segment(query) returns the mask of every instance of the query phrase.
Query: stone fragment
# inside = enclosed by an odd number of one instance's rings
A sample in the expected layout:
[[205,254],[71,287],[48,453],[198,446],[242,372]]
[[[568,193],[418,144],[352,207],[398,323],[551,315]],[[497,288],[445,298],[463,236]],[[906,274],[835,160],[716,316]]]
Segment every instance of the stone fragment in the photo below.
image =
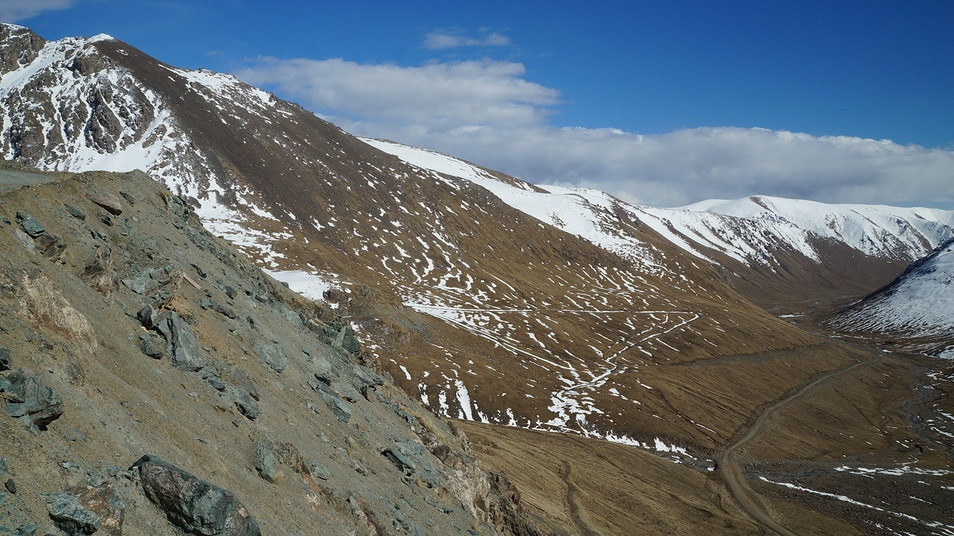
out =
[[37,251],[35,243],[31,237],[20,229],[18,228],[13,228],[12,232],[14,236],[24,247],[26,249],[31,253],[37,253]]
[[160,336],[153,332],[140,333],[140,350],[146,355],[154,359],[161,359],[165,354],[163,349],[165,345],[165,343]]
[[382,451],[382,455],[390,461],[401,471],[406,475],[409,476],[413,474],[415,469],[414,463],[397,448],[389,447]]
[[343,423],[349,422],[351,417],[351,408],[347,403],[328,391],[318,390],[319,395],[323,400],[336,418]]
[[275,483],[278,475],[278,462],[274,454],[265,443],[260,441],[256,443],[255,449],[255,466],[256,470],[260,476],[269,482]]
[[230,492],[204,481],[185,471],[154,456],[146,455],[135,462],[130,469],[138,469],[141,483],[146,497],[164,513],[169,521],[184,531],[190,533],[207,535],[256,536],[261,534],[259,527],[242,503]]
[[116,196],[107,192],[94,192],[86,196],[90,201],[103,208],[113,215],[120,215],[123,210],[123,205],[121,200]]
[[46,386],[39,377],[24,369],[17,369],[6,377],[10,387],[6,387],[8,403],[2,410],[9,416],[23,420],[42,430],[46,430],[47,426],[63,414],[63,405],[61,399],[53,390]]
[[10,349],[0,347],[0,371],[5,371],[10,369],[11,363]]
[[131,205],[134,205],[136,201],[135,197],[131,194],[127,192],[123,191],[119,191],[120,195]]
[[48,510],[50,518],[59,529],[70,535],[93,534],[99,530],[101,523],[99,516],[81,504],[78,498],[68,493],[57,493],[50,497],[48,504]]
[[28,234],[31,238],[35,238],[45,233],[45,229],[35,220],[33,216],[28,213],[18,211],[16,214],[16,219],[23,231]]
[[204,309],[209,309],[219,313],[229,318],[234,320],[238,318],[238,314],[230,307],[226,305],[209,298],[205,298],[200,302],[200,306]]
[[247,392],[240,390],[236,390],[234,394],[234,403],[239,412],[245,417],[250,420],[255,420],[260,414],[260,409],[256,401]]
[[64,204],[64,206],[71,216],[77,219],[82,220],[86,220],[86,214],[80,210],[68,204]]
[[259,357],[271,368],[277,372],[282,372],[287,365],[287,358],[282,347],[275,343],[268,343],[260,341],[255,343],[254,350]]
[[167,353],[169,353],[172,366],[181,370],[190,371],[197,371],[204,367],[206,363],[191,326],[180,316],[176,312],[168,311],[160,314],[157,328],[167,341]]
[[4,484],[5,489],[12,494],[16,494],[17,492],[16,485],[13,479],[8,479]]
[[91,479],[95,481],[93,485],[82,485],[69,488],[64,492],[53,495],[48,502],[48,509],[50,517],[59,528],[68,534],[102,534],[110,536],[121,536],[126,507],[113,491],[111,486],[101,477]]

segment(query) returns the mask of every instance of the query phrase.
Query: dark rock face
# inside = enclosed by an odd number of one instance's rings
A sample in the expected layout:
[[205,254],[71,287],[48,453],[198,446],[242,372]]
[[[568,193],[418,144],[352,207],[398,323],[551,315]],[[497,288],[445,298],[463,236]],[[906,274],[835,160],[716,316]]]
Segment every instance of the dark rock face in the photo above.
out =
[[7,397],[10,402],[2,409],[6,414],[15,418],[22,419],[42,430],[46,430],[47,426],[63,414],[63,407],[61,399],[53,390],[46,386],[39,377],[24,369],[17,369],[6,377],[10,387],[6,387]]
[[25,28],[6,25],[0,27],[0,42],[5,42],[10,44],[0,49],[0,73],[5,73],[30,63],[36,58],[46,41],[33,32]]
[[5,371],[10,369],[11,363],[10,350],[6,348],[0,348],[0,371]]
[[259,527],[239,500],[230,492],[206,482],[183,470],[152,456],[146,455],[139,459],[131,468],[138,469],[143,489],[148,499],[156,505],[167,516],[168,520],[188,533],[206,535],[257,536],[261,534]]

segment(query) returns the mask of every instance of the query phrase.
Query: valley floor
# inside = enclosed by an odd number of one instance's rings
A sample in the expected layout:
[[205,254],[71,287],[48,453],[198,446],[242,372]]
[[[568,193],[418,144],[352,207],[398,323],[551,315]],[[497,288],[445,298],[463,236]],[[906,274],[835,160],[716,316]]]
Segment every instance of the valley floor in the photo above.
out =
[[466,422],[457,422],[470,438],[478,457],[488,466],[508,472],[537,516],[559,534],[755,534],[769,532],[784,534],[901,534],[954,535],[954,470],[951,440],[954,427],[950,363],[857,348],[857,362],[816,378],[763,408],[757,418],[736,432],[735,442],[712,455],[718,469],[711,472],[677,464],[647,452],[617,444],[565,434],[555,434]]

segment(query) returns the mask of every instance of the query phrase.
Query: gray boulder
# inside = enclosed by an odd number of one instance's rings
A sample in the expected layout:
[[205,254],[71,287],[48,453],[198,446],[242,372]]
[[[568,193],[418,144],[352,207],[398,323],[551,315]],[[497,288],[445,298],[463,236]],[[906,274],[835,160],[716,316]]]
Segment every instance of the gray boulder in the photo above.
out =
[[138,469],[142,487],[147,498],[157,506],[166,516],[169,521],[187,533],[206,535],[244,536],[260,536],[261,532],[257,524],[243,505],[232,493],[202,480],[187,472],[154,456],[146,455],[135,462],[130,469]]
[[259,341],[255,343],[254,350],[259,357],[271,368],[277,372],[282,372],[287,365],[287,358],[282,347],[277,344]]
[[167,352],[170,356],[172,366],[181,370],[190,371],[198,371],[206,365],[196,338],[191,326],[180,316],[174,312],[164,312],[159,315],[157,328],[167,341]]
[[51,519],[58,528],[70,535],[91,534],[95,533],[111,536],[121,536],[125,513],[125,508],[122,502],[113,491],[111,486],[104,481],[100,481],[97,485],[83,485],[72,487],[63,492],[52,495],[48,501],[48,512]]
[[46,232],[44,228],[37,222],[33,216],[28,213],[18,211],[16,214],[16,219],[23,231],[28,234],[32,238],[36,238]]
[[69,535],[87,535],[92,534],[99,530],[101,523],[99,516],[81,504],[78,498],[68,493],[57,493],[50,497],[48,504],[48,511],[50,517],[58,528]]
[[45,385],[39,377],[25,369],[18,369],[6,376],[4,388],[7,392],[7,398],[9,403],[2,409],[7,415],[25,421],[42,430],[46,430],[47,426],[63,414],[63,404],[59,396],[51,389]]

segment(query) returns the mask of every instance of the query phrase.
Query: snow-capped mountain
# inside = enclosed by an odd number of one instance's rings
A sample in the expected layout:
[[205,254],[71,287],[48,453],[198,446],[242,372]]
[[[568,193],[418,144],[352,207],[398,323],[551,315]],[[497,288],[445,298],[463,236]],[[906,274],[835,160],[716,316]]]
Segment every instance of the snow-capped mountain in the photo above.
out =
[[809,257],[820,261],[822,253],[812,245],[820,238],[840,241],[869,256],[909,262],[922,258],[954,234],[954,211],[923,208],[903,208],[886,206],[830,204],[765,196],[752,196],[736,200],[710,200],[683,207],[686,210],[697,212],[703,211],[765,223],[766,228],[785,236],[787,242]]
[[[538,187],[429,152],[432,163],[410,164],[353,137],[307,111],[222,74],[174,68],[108,36],[47,42],[26,28],[0,24],[0,120],[3,156],[49,170],[142,169],[188,199],[210,230],[235,242],[278,277],[323,293],[366,341],[365,360],[378,364],[428,406],[444,415],[557,431],[571,431],[669,451],[674,444],[708,450],[726,441],[756,410],[805,379],[844,364],[844,354],[793,362],[783,375],[768,373],[757,381],[740,381],[757,373],[717,362],[718,375],[696,364],[741,353],[753,354],[817,344],[817,338],[767,314],[736,293],[704,258],[719,264],[720,273],[737,273],[746,265],[716,247],[698,245],[690,256],[681,250],[695,231],[675,225],[676,217],[732,218],[688,211],[662,212],[627,205],[601,192]],[[725,230],[725,243],[749,223],[736,217],[739,227]],[[770,247],[762,244],[732,246],[741,251]],[[778,236],[769,243],[797,253]],[[787,259],[774,253],[780,267]]]
[[[646,237],[647,227],[677,247],[708,263],[727,267],[736,271],[745,268],[767,272],[790,283],[799,283],[790,266],[796,263],[815,265],[809,276],[822,277],[832,280],[843,276],[846,260],[857,268],[860,262],[868,265],[864,269],[879,275],[895,273],[901,265],[920,258],[954,235],[954,212],[935,209],[861,205],[834,205],[809,201],[757,196],[732,201],[712,200],[674,209],[634,206],[596,190],[533,185],[478,167],[450,156],[389,141],[364,139],[369,143],[414,165],[448,176],[462,178],[488,189],[509,205],[542,221],[560,228],[631,260],[643,269],[665,271],[673,266],[663,248],[653,247]],[[818,287],[818,283],[810,280],[803,286]],[[865,280],[860,288],[873,284]]]
[[853,304],[843,311],[831,323],[842,331],[876,333],[911,340],[924,351],[943,357],[954,359],[954,239],[950,239],[927,256],[910,265],[901,276],[884,288]]

